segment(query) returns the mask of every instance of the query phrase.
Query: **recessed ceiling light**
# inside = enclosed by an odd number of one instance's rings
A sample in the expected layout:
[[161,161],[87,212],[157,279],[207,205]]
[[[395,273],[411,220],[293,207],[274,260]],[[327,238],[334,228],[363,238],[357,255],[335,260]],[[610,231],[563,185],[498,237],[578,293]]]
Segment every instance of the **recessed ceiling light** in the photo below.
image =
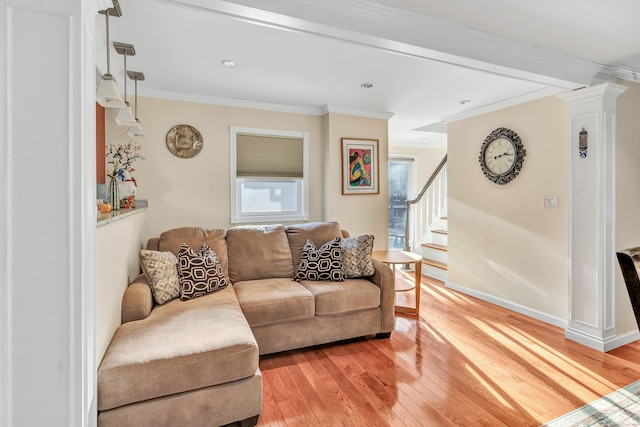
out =
[[372,88],[374,85],[374,83],[366,82],[367,83],[362,83],[360,86],[363,88],[368,89]]
[[226,59],[224,60],[222,60],[221,63],[224,67],[231,68],[236,67],[237,64],[234,61]]
[[471,101],[466,99],[464,100],[459,100],[458,103],[460,105],[464,105],[471,102]]

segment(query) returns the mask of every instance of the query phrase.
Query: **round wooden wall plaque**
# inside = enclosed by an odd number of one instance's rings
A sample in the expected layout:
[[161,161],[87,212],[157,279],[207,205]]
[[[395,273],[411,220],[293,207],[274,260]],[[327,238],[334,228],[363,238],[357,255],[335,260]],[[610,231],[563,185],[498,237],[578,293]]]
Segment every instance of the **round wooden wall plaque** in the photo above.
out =
[[166,139],[166,145],[170,152],[177,157],[182,158],[190,158],[195,156],[201,151],[203,144],[203,140],[199,131],[191,125],[181,124],[171,128],[167,134]]

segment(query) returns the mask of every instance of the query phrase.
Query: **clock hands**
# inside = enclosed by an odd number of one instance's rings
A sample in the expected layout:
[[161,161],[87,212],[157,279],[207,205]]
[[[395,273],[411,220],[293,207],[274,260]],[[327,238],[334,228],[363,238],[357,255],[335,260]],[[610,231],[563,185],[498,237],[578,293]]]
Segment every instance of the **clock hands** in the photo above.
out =
[[502,154],[494,157],[494,159],[496,159],[500,158],[504,156],[511,156],[515,154],[513,153],[508,153],[506,152]]

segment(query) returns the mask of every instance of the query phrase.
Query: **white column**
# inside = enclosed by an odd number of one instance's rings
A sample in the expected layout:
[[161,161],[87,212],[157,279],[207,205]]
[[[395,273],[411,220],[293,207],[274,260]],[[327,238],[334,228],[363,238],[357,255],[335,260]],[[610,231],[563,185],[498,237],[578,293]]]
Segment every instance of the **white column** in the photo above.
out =
[[0,364],[2,371],[0,382],[0,426],[90,426],[96,424],[95,393],[95,187],[95,17],[102,0],[0,0],[0,158]]
[[[601,351],[611,350],[611,341],[616,337],[614,296],[615,278],[615,155],[616,99],[627,88],[610,82],[559,96],[568,104],[569,127],[569,319],[565,337]],[[579,151],[579,133],[584,128],[588,133],[587,158],[581,158]]]

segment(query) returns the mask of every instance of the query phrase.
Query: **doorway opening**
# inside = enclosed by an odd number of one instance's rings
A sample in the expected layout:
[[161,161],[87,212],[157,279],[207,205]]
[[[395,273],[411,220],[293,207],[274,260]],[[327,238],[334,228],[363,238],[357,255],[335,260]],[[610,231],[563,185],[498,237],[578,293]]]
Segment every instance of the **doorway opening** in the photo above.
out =
[[405,246],[406,214],[406,200],[415,193],[415,159],[408,157],[390,157],[388,170],[389,174],[388,231],[389,243],[388,242],[389,249],[398,249],[403,250]]

